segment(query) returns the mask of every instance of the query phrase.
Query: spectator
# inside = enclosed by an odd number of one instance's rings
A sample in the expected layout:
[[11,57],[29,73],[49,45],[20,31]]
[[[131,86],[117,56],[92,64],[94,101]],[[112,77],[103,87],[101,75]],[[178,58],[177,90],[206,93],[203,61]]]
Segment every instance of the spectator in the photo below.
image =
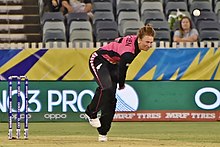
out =
[[44,5],[45,3],[44,7],[45,5],[44,11],[55,12],[59,12],[59,11],[63,12],[64,16],[67,12],[67,9],[62,6],[63,3],[68,3],[68,0],[44,0]]
[[86,12],[89,16],[91,19],[93,15],[92,12],[92,4],[91,0],[69,0],[69,2],[65,0],[65,1],[62,2],[62,6],[68,10],[68,13],[73,13]]
[[59,12],[62,5],[61,2],[61,0],[44,0],[45,5],[49,8],[46,8],[49,10],[47,11],[54,12]]
[[176,42],[196,42],[198,39],[198,33],[197,29],[193,28],[191,19],[189,17],[185,16],[184,15],[180,21],[179,28],[179,29],[174,32],[173,41]]

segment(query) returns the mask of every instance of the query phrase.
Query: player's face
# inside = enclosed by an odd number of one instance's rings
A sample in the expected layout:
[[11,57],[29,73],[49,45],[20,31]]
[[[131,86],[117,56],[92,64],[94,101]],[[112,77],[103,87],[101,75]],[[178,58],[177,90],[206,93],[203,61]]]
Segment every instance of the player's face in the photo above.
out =
[[138,45],[140,50],[142,50],[146,51],[153,46],[152,45],[152,44],[154,40],[154,37],[150,36],[144,36],[142,39],[138,39]]

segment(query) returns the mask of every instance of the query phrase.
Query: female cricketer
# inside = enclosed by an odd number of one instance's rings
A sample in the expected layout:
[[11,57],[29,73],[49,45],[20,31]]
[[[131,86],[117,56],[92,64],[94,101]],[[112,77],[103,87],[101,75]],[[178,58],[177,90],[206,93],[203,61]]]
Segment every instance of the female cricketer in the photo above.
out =
[[[89,60],[89,64],[90,70],[94,77],[98,85],[94,96],[91,102],[87,107],[86,112],[85,112],[90,124],[97,129],[99,134],[98,141],[107,141],[107,134],[111,127],[111,125],[115,112],[116,104],[117,100],[115,96],[117,87],[117,84],[119,84],[118,90],[124,89],[125,85],[126,73],[129,66],[137,55],[139,54],[141,50],[146,51],[151,48],[154,40],[155,35],[155,31],[152,26],[148,24],[142,28],[140,28],[137,35],[130,35],[123,37],[118,38],[108,44],[103,46],[96,51],[92,53]],[[101,110],[101,117],[99,118],[97,117],[97,113]]]

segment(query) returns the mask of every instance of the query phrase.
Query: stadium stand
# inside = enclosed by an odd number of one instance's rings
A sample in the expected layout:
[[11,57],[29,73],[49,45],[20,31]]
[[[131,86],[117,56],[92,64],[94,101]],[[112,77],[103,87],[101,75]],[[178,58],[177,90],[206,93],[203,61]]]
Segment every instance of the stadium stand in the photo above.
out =
[[70,37],[69,41],[72,42],[84,42],[82,41],[88,42],[92,42],[93,40],[92,32],[91,32],[87,30],[73,30],[70,35]]
[[220,1],[217,1],[215,4],[214,8],[213,6],[214,10],[214,11],[216,14],[219,13],[220,9]]
[[139,29],[143,27],[144,25],[145,24],[141,21],[126,21],[121,25],[120,26],[121,28],[119,29],[120,35],[121,36],[132,35],[136,35]]
[[202,21],[202,23],[198,23],[197,27],[199,32],[204,31],[202,30],[206,30],[209,31],[207,30],[214,31],[220,31],[220,24],[216,21]]
[[44,43],[49,42],[56,42],[54,41],[59,42],[66,42],[66,37],[64,33],[60,33],[60,31],[58,30],[50,30],[52,31],[47,31],[49,32],[45,33],[43,40]]
[[111,12],[100,12],[98,11],[94,13],[93,21],[93,25],[94,25],[99,21],[115,21],[115,18],[113,13]]
[[[69,36],[70,34],[72,31],[72,30],[76,29],[81,30],[87,30],[92,31],[92,27],[90,23],[88,15],[86,13],[80,12],[82,13],[69,13],[66,18],[66,23],[67,21],[66,28]],[[81,23],[81,27],[80,25]]]
[[108,11],[113,13],[113,6],[111,2],[94,2],[93,5],[93,13],[95,13],[97,11]]
[[64,19],[65,19],[62,13],[60,12],[44,12],[43,16],[41,18],[41,24],[43,24],[44,25],[46,21],[63,21],[64,23]]
[[[43,36],[43,43],[56,41],[57,42],[65,42],[67,41],[66,36],[66,29],[64,21],[64,17],[61,12],[45,12],[42,17],[41,23],[43,31],[42,38]],[[59,35],[60,33],[60,37],[58,37]]]
[[153,21],[155,20],[149,22],[153,27],[156,31],[171,31],[169,25],[168,21],[164,20],[165,21]]
[[141,21],[145,24],[146,24],[152,21],[160,21],[158,22],[162,21],[165,21],[166,19],[164,13],[160,11],[144,11],[142,15],[141,16]]
[[213,1],[219,1],[217,0],[188,0],[188,4],[189,6],[194,2],[199,1],[199,2],[203,1],[208,2],[211,4],[213,4]]
[[118,25],[121,25],[123,22],[128,21],[140,21],[140,16],[138,12],[134,11],[130,12],[124,11],[122,13],[121,11],[117,18]]
[[23,42],[21,43],[30,42],[40,42],[42,41],[41,34],[41,29],[39,12],[38,1],[36,0],[0,0],[0,42],[2,43],[9,42],[7,43],[15,42],[13,43]]
[[117,1],[116,4],[119,5],[117,4],[125,2],[126,3],[127,2],[137,4],[139,4],[139,0],[115,0]]
[[99,21],[99,23],[98,21],[94,27],[94,36],[98,36],[96,35],[100,33],[99,32],[103,31],[107,31],[105,32],[108,33],[108,31],[113,31],[118,32],[118,26],[116,21]]
[[139,14],[139,8],[137,3],[133,1],[121,1],[117,4],[116,9],[116,15],[117,15],[121,14],[119,13],[123,11],[134,12],[138,12]]
[[[0,48],[6,47],[12,43],[20,43],[19,46],[23,46],[44,47],[67,47],[68,43],[70,47],[85,47],[84,42],[91,47],[98,47],[100,43],[106,42],[110,41],[119,36],[123,36],[129,34],[135,34],[140,27],[147,23],[151,23],[157,32],[155,40],[154,47],[175,47],[175,43],[171,40],[172,32],[179,27],[175,27],[171,31],[169,28],[168,17],[170,14],[175,15],[178,9],[193,20],[193,24],[198,30],[201,37],[198,43],[202,47],[211,44],[206,44],[207,41],[213,41],[215,46],[218,47],[220,40],[217,33],[213,33],[213,36],[206,34],[207,38],[203,37],[207,30],[216,30],[219,28],[220,20],[220,0],[92,0],[94,5],[93,10],[94,15],[93,19],[90,23],[86,13],[71,13],[65,16],[57,13],[53,13],[54,17],[49,21],[60,21],[64,24],[57,23],[56,25],[49,23],[45,25],[46,20],[45,15],[49,14],[47,13],[44,8],[45,7],[44,0],[0,0]],[[191,11],[198,7],[201,11],[201,15],[197,17],[193,16]],[[73,43],[79,41],[81,45],[73,45]],[[160,42],[160,41],[164,41],[164,45]],[[58,35],[61,32],[65,33]]]
[[92,32],[93,34],[91,23],[88,21],[72,21],[71,25],[70,23],[69,34],[69,39],[70,37],[69,41],[71,42],[80,41],[87,41],[92,42],[93,40]]
[[88,15],[85,13],[69,13],[66,18],[68,27],[70,25],[72,21],[88,21],[89,19]]
[[[133,25],[134,29],[133,28],[134,32],[136,29],[140,27],[140,25],[142,26],[140,19],[140,16],[138,12],[134,11],[130,12],[126,11],[121,11],[123,12],[120,12],[117,19],[118,23],[118,30],[120,34],[120,36],[124,36],[126,34],[126,30],[128,29],[127,27],[129,27],[130,29],[128,30],[132,30],[131,29],[131,25],[129,24],[133,24],[134,26]],[[126,28],[125,30],[124,27],[126,27]],[[138,26],[135,26],[136,25]]]
[[88,21],[72,21],[69,28],[69,34],[73,33],[72,32],[72,31],[77,30],[86,30],[90,32],[92,32],[92,27],[90,22]]
[[197,17],[193,16],[193,20],[195,25],[196,25],[197,28],[198,26],[197,27],[198,23],[201,23],[201,21],[217,21],[217,17],[215,13],[212,11],[202,11],[199,17],[198,15]]
[[219,41],[220,39],[220,32],[215,30],[214,31],[208,30],[202,30],[204,31],[200,31],[199,40],[200,42],[205,41]]
[[118,32],[114,31],[101,31],[97,34],[96,39],[96,41],[103,43],[104,42],[108,42],[112,41],[116,38],[119,37]]
[[163,1],[165,4],[169,2],[183,2],[188,3],[188,0],[163,0]]
[[170,31],[166,30],[156,30],[155,43],[156,41],[157,47],[159,45],[161,41],[168,42],[172,41],[171,40],[171,38]]
[[163,3],[164,0],[140,0],[140,3],[147,2],[157,2],[155,1]]
[[210,2],[208,1],[193,1],[190,6],[189,9],[189,10],[192,15],[192,11],[196,9],[199,9],[201,11],[212,11],[212,6]]
[[157,2],[151,1],[150,2],[146,1],[146,2],[141,3],[140,9],[140,13],[141,15],[146,11],[157,11],[164,12],[163,5],[161,2]]
[[166,4],[165,9],[165,14],[167,17],[168,19],[169,14],[173,11],[177,11],[178,8],[180,12],[184,11],[182,12],[188,11],[188,7],[186,2],[179,1],[177,2],[170,1]]

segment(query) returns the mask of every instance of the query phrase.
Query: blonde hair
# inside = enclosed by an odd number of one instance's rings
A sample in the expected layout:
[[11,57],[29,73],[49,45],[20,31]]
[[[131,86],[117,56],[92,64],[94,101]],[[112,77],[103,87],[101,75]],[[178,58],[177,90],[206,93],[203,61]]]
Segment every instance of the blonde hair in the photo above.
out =
[[155,31],[151,25],[149,24],[146,25],[140,29],[139,30],[138,34],[138,38],[142,39],[144,36],[150,36],[155,37]]

